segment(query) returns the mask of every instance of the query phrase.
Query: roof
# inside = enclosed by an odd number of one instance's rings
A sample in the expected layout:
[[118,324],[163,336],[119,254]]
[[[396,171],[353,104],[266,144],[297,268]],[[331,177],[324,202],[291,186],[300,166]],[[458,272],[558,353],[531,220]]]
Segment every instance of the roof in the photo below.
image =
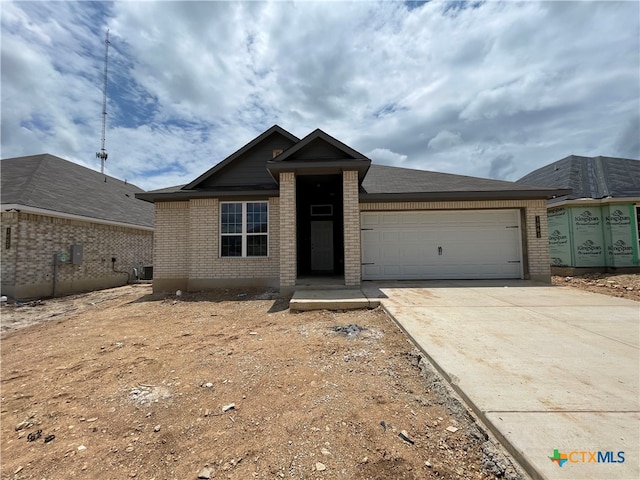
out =
[[563,193],[556,188],[550,188],[520,183],[429,171],[372,164],[362,184],[361,191],[361,200],[407,199],[489,199],[526,198],[538,198],[549,197]]
[[184,190],[193,190],[220,171],[232,162],[256,146],[275,133],[278,133],[288,139],[295,143],[299,142],[301,140],[277,125],[273,125],[273,126],[229,156],[201,175],[190,183],[181,187]]
[[111,223],[111,222],[143,227],[153,227],[154,215],[154,206],[135,198],[135,194],[145,192],[137,186],[49,154],[42,154],[30,156],[3,159],[0,163],[1,191],[1,203],[4,210],[10,205],[14,208],[27,207],[62,214],[80,216]]
[[214,187],[207,187],[209,178],[224,176],[230,169],[229,164],[234,161],[242,162],[251,149],[266,141],[275,132],[282,134],[295,143],[274,158],[255,157],[260,161],[254,165],[268,170],[277,181],[280,172],[292,171],[297,173],[318,175],[335,173],[345,170],[357,170],[360,183],[360,201],[441,200],[512,199],[545,199],[570,192],[554,187],[534,186],[526,184],[390,166],[374,165],[370,159],[319,129],[315,130],[301,140],[275,125],[189,184],[138,194],[138,198],[150,202],[212,197],[275,196],[279,194],[277,185],[270,186],[239,184],[226,186],[221,183]]
[[599,199],[610,197],[640,197],[640,160],[598,156],[594,157],[587,157],[572,155],[535,170],[517,181],[520,182],[551,187],[572,189],[571,193],[557,200],[571,200],[584,198]]
[[343,169],[357,169],[359,181],[363,180],[372,160],[319,129],[318,128],[276,157],[267,162],[267,168],[277,181],[279,177],[279,173],[288,171],[299,172],[303,171],[309,174],[321,174]]

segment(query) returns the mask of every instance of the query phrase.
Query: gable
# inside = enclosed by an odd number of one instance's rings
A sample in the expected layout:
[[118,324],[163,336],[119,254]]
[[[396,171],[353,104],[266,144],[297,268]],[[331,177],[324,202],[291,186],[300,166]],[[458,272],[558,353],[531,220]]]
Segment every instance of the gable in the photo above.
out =
[[269,161],[267,167],[274,179],[278,179],[281,172],[294,172],[298,174],[333,174],[340,173],[345,170],[358,170],[358,183],[362,181],[372,161],[355,150],[319,129],[316,129],[282,154]]
[[316,138],[302,148],[288,157],[285,161],[330,160],[337,160],[354,159],[354,156],[335,145],[328,142],[321,138]]
[[274,133],[221,168],[213,175],[198,184],[197,189],[211,189],[231,187],[277,188],[277,184],[267,170],[266,166],[268,161],[272,160],[274,150],[285,150],[291,147],[295,142],[279,133]]
[[273,158],[274,150],[285,150],[299,141],[299,139],[276,124],[213,167],[190,183],[182,187],[181,190],[208,190],[220,188],[246,187],[269,188],[275,187],[275,183],[266,170],[266,163]]

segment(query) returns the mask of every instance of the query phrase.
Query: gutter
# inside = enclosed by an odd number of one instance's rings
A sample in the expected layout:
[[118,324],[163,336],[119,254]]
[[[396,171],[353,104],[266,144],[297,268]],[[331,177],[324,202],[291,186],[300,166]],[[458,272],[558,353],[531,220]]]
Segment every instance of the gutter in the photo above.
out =
[[548,202],[548,208],[553,208],[566,206],[589,205],[602,205],[620,203],[631,203],[640,204],[640,197],[608,197],[596,199],[584,197],[586,198],[562,199],[556,202],[552,200]]
[[443,201],[496,200],[535,200],[543,199],[547,200],[555,197],[569,194],[571,190],[548,190],[527,190],[485,191],[461,191],[455,192],[449,191],[435,192],[393,193],[373,193],[361,192],[359,195],[359,201],[364,203],[398,201]]
[[1,212],[15,211],[24,213],[28,213],[54,217],[81,221],[121,227],[131,228],[149,231],[154,231],[154,227],[150,226],[146,226],[102,219],[67,213],[54,211],[41,208],[18,204],[2,204],[0,207]]
[[258,197],[264,198],[275,197],[279,197],[279,190],[246,190],[224,191],[216,191],[211,190],[207,191],[183,191],[156,193],[151,192],[134,194],[136,198],[151,203],[167,201],[187,201],[191,199],[208,198],[222,198],[231,199],[235,198]]

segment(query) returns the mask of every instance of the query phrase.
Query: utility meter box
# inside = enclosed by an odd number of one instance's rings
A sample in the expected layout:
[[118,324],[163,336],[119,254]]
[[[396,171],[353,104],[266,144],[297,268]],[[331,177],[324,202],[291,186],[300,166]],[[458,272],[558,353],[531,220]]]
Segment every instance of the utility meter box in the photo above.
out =
[[75,265],[79,265],[83,263],[83,246],[78,244],[75,244],[70,246],[70,259],[71,263]]

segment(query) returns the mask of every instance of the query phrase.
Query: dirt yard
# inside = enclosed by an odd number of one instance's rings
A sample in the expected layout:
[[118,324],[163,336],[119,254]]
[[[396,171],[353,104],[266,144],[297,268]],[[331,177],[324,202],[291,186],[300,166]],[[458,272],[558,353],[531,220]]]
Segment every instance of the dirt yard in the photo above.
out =
[[[407,479],[449,478],[454,479],[520,478],[520,474],[435,373],[382,310],[290,313],[287,300],[272,292],[231,290],[178,296],[152,294],[149,285],[137,285],[2,308],[1,396],[1,479],[178,479]],[[334,328],[358,325],[342,332]]]
[[[414,347],[380,309],[370,311],[289,313],[287,300],[273,292],[230,290],[180,296],[152,294],[150,285],[134,285],[56,299],[6,305],[1,310],[1,479],[137,478],[142,479],[276,479],[280,478],[411,479],[446,478],[472,479],[517,478],[521,475]],[[554,277],[552,283],[640,301],[640,276],[595,274],[579,277]]]
[[640,301],[640,274],[621,274],[599,273],[593,273],[576,276],[556,276],[552,277],[552,284],[560,286],[567,286],[597,293]]

